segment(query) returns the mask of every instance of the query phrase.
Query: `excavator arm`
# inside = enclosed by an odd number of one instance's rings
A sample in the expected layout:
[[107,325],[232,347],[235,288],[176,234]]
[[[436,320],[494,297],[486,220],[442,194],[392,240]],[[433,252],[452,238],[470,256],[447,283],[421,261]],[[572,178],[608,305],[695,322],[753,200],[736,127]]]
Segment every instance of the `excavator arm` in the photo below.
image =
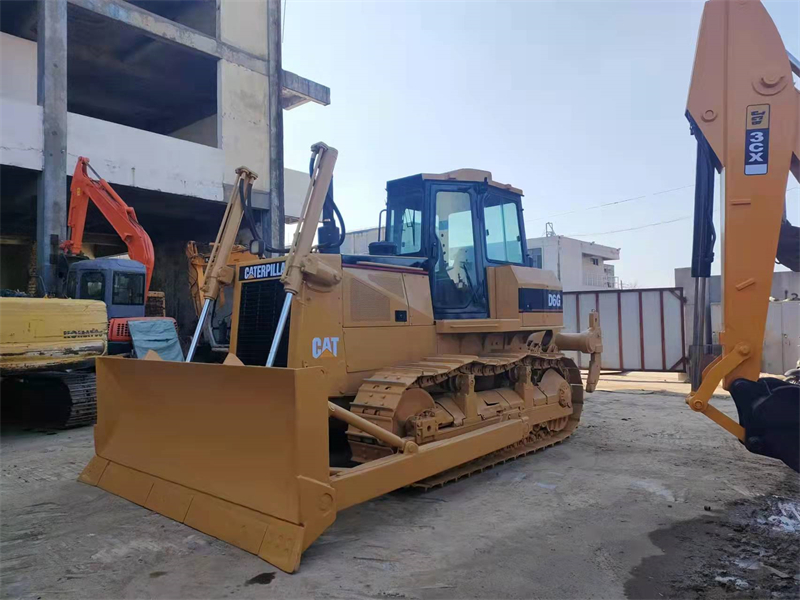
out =
[[[715,238],[713,222],[714,171],[721,173],[722,277],[723,328],[719,335],[723,353],[705,369],[698,389],[686,399],[692,409],[701,412],[738,437],[750,451],[778,458],[798,471],[798,434],[800,406],[800,387],[773,378],[759,379],[766,318],[776,256],[791,264],[791,226],[785,219],[785,194],[790,168],[798,178],[798,157],[800,153],[800,96],[793,85],[791,61],[773,21],[759,0],[709,0],[704,7],[686,113],[698,145],[695,209],[695,240],[691,274],[697,278],[709,278]],[[708,403],[719,382],[732,393],[739,415],[738,423]],[[794,255],[800,253],[800,247],[794,246]]]
[[[61,244],[61,249],[68,256],[80,255],[87,213],[90,199],[94,203],[127,246],[129,258],[146,265],[145,298],[149,290],[154,266],[154,251],[150,237],[138,222],[134,209],[126,204],[106,181],[100,177],[89,164],[89,158],[79,157],[73,175],[70,191],[70,204],[68,216],[69,238]],[[86,169],[91,169],[97,179],[90,178]]]

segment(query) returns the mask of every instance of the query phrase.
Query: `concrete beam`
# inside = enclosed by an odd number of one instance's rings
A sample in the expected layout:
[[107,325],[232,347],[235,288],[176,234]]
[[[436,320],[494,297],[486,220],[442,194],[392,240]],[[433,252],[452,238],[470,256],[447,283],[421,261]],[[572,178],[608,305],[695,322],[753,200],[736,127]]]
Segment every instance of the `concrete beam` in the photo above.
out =
[[311,101],[326,106],[330,104],[330,89],[323,85],[317,83],[291,72],[283,70],[282,93],[282,109],[289,110],[296,107]]
[[[119,21],[137,29],[149,37],[180,46],[194,52],[228,61],[264,75],[269,75],[268,61],[196,30],[141,8],[123,0],[68,0],[69,3],[96,14]],[[282,93],[284,109],[290,109],[310,101],[325,105],[330,104],[330,88],[314,82],[290,72],[285,72]],[[132,52],[141,52],[143,48],[137,46]],[[122,59],[129,60],[130,56]]]
[[[266,191],[253,189],[251,193],[252,208],[257,209],[257,212],[268,211],[270,207],[270,192]],[[233,185],[225,183],[227,184],[223,184],[223,195],[226,202],[229,198],[233,189]]]
[[281,0],[267,0],[267,26],[269,69],[268,92],[269,158],[270,199],[268,212],[262,216],[262,226],[263,236],[267,245],[277,248],[283,248],[285,239],[284,168],[282,89],[282,84],[284,73],[282,69],[281,16]]
[[189,27],[185,26],[122,0],[68,0],[70,4],[100,15],[126,24],[139,30],[145,35],[179,46],[191,51],[225,60],[265,75],[267,74],[267,61]]
[[56,271],[59,243],[66,237],[67,127],[67,0],[38,0],[38,75],[37,94],[43,117],[43,169],[39,179],[37,199],[37,274],[40,278],[40,292],[56,292]]

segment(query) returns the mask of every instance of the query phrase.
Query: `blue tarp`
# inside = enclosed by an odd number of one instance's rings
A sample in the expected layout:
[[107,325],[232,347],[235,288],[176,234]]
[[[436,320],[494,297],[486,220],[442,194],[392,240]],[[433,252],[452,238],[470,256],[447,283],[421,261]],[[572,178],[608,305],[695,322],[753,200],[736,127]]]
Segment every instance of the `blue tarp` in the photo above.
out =
[[137,358],[143,358],[150,349],[154,350],[162,360],[183,362],[184,356],[179,341],[176,329],[173,321],[166,319],[146,319],[142,320],[129,320],[128,325]]

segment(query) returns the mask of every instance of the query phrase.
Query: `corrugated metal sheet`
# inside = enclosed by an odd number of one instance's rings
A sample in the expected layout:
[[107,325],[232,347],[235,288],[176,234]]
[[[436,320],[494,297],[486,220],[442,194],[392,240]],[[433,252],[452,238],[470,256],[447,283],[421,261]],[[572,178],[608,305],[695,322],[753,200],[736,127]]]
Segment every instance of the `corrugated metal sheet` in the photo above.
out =
[[[603,336],[602,368],[610,370],[637,370],[683,372],[686,368],[683,298],[683,288],[653,288],[655,289],[564,292],[564,323],[566,332],[578,332],[588,327],[589,313],[598,309]],[[570,353],[580,366],[589,367],[581,362],[589,359]]]

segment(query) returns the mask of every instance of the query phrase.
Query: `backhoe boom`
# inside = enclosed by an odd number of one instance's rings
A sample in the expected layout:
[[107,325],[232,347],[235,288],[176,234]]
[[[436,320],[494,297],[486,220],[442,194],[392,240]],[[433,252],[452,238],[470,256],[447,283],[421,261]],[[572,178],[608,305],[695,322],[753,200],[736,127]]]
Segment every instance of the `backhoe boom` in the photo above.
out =
[[[775,25],[760,0],[708,0],[703,13],[686,113],[698,144],[698,171],[695,204],[695,246],[693,252],[692,277],[709,278],[714,246],[713,211],[714,170],[722,174],[722,330],[719,335],[723,353],[703,372],[703,382],[687,400],[692,409],[703,413],[742,440],[751,451],[779,458],[798,470],[798,420],[800,388],[775,379],[759,379],[766,321],[776,257],[795,267],[799,247],[789,248],[789,258],[778,248],[781,237],[785,249],[788,235],[796,229],[785,220],[785,195],[790,167],[796,172],[800,150],[800,95],[793,85],[791,61]],[[739,411],[739,424],[708,403],[720,380],[731,393]],[[697,299],[696,306],[703,307],[702,297]]]

